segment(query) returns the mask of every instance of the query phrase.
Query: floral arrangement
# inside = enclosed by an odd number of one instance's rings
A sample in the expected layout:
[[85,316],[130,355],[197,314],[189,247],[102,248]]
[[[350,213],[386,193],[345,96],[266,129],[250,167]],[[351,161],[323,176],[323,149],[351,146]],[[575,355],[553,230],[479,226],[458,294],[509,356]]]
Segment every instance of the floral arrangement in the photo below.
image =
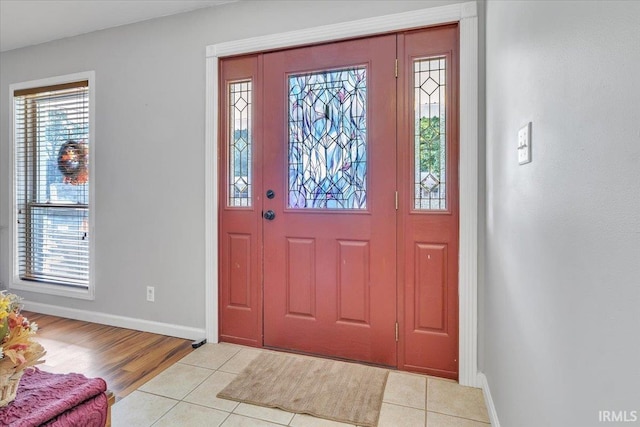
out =
[[21,306],[21,300],[17,295],[6,293],[6,291],[0,291],[0,377],[8,375],[10,376],[21,372],[26,368],[44,362],[41,358],[46,353],[43,347],[32,339],[37,330],[37,323],[31,322],[20,314]]

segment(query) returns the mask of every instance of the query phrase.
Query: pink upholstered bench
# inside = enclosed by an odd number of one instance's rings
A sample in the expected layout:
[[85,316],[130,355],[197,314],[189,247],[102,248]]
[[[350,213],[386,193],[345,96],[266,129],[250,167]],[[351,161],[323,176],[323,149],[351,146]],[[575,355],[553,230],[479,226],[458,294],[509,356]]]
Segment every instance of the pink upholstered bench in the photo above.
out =
[[20,382],[15,400],[4,408],[0,408],[0,425],[15,427],[55,426],[102,427],[109,423],[110,407],[114,397],[107,395],[105,380],[99,378],[89,379],[81,374],[55,374],[41,371],[37,368],[33,370],[26,370]]

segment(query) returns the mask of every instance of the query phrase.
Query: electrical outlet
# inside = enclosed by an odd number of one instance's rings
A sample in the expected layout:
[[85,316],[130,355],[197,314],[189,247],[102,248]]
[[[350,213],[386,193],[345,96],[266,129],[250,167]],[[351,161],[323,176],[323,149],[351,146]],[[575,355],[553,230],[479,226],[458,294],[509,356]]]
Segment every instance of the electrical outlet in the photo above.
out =
[[155,288],[152,286],[147,286],[146,291],[147,289],[147,301],[150,302],[154,302],[155,300]]
[[520,165],[531,162],[531,121],[519,130],[518,135],[518,145],[517,149],[518,153],[518,160]]

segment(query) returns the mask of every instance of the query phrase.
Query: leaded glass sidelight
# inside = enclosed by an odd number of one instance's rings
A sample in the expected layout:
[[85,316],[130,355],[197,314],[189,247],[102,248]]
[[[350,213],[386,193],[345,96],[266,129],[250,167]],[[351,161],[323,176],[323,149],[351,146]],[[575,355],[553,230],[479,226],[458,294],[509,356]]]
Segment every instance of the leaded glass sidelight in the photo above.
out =
[[333,70],[289,76],[288,83],[289,108],[288,129],[289,133],[288,156],[288,183],[289,191],[288,208],[366,209],[366,180],[367,174],[366,151],[366,115],[367,71],[364,66],[345,69]]
[[446,172],[447,160],[446,156],[447,148],[446,139],[445,94],[446,84],[445,80],[446,70],[445,58],[441,57],[421,59],[414,61],[414,74],[415,106],[414,117],[415,123],[414,148],[414,195],[415,199],[414,208],[418,210],[447,210],[447,186]]
[[232,82],[229,86],[229,124],[228,177],[228,205],[232,207],[251,207],[252,187],[252,172],[251,168],[252,162],[251,104],[252,88],[251,81]]

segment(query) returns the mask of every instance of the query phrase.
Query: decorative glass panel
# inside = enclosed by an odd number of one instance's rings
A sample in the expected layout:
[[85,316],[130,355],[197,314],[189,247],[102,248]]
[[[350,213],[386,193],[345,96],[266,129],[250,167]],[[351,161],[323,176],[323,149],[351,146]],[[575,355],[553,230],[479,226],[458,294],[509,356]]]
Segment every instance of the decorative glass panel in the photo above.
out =
[[229,142],[228,159],[229,163],[228,170],[228,205],[234,207],[251,207],[252,191],[252,156],[251,107],[252,85],[251,81],[234,82],[229,85]]
[[414,208],[421,210],[447,210],[446,154],[447,150],[446,140],[445,93],[445,81],[446,69],[445,58],[439,57],[416,60],[414,66],[415,111],[414,115],[415,125],[415,148],[414,152],[415,190],[415,201]]
[[366,209],[366,67],[358,67],[289,76],[289,145],[288,154],[289,190],[288,207],[293,208],[360,209]]

